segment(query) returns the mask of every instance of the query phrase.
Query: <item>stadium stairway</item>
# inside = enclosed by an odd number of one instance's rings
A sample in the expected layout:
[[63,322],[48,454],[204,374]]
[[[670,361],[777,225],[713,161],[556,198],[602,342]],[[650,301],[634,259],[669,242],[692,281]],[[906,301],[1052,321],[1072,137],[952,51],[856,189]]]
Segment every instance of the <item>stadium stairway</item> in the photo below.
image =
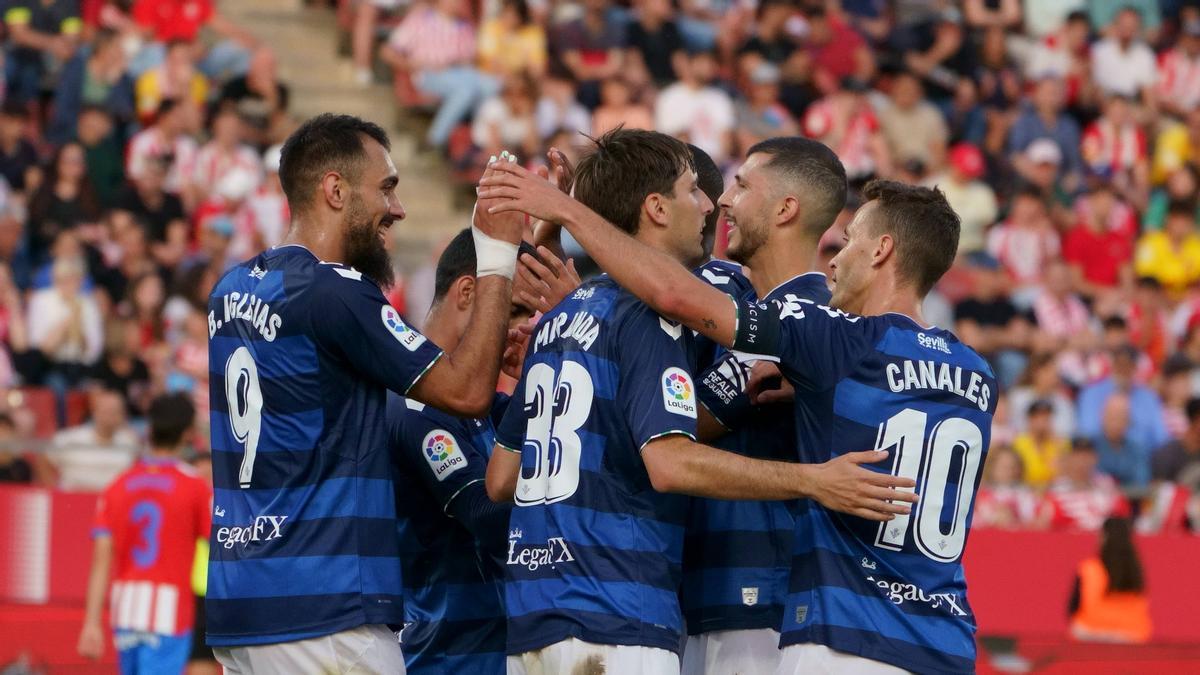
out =
[[324,112],[338,112],[356,115],[380,124],[389,132],[393,142],[392,155],[401,176],[397,192],[407,212],[407,219],[391,229],[396,244],[393,251],[401,270],[411,270],[427,259],[434,243],[468,224],[469,212],[457,209],[446,167],[439,161],[417,152],[417,141],[411,131],[397,127],[396,103],[390,86],[377,84],[362,89],[354,83],[352,66],[349,59],[338,55],[339,34],[333,10],[309,7],[301,0],[222,0],[219,4],[221,11],[274,49],[278,59],[280,77],[291,89],[291,111],[299,120]]

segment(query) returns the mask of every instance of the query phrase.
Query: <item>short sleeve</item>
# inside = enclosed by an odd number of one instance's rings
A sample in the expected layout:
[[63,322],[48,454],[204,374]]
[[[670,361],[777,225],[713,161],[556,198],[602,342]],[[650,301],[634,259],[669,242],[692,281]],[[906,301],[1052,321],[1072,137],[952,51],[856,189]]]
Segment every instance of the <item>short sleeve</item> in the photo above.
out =
[[[511,452],[518,453],[522,451],[528,418],[524,400],[530,354],[527,354],[525,372],[514,390],[513,397],[508,400],[496,426],[496,444],[502,448]],[[498,412],[494,406],[493,413]]]
[[102,493],[97,501],[93,524],[90,535],[93,539],[103,536],[112,536],[113,527],[110,492],[111,491],[107,490]]
[[195,537],[208,541],[211,529],[213,496],[211,487],[202,479],[197,479],[193,504],[196,527]]
[[849,314],[789,293],[781,300],[764,303],[745,301],[739,303],[738,326],[734,349],[778,359],[782,373],[795,385],[813,391],[821,391],[833,386],[873,347],[871,324],[867,318]]
[[353,269],[329,265],[329,276],[313,285],[319,290],[311,306],[315,308],[310,320],[318,343],[323,347],[344,357],[359,375],[400,394],[405,394],[433,365],[443,352],[414,328],[406,324],[375,284]]
[[696,386],[690,368],[692,356],[691,332],[684,326],[664,320],[645,306],[638,306],[625,320],[621,333],[621,344],[638,345],[636,349],[624,349],[619,356],[619,371],[618,400],[636,446],[640,448],[655,438],[679,433],[694,438],[697,424],[697,401]]
[[392,454],[398,466],[423,484],[435,498],[443,513],[454,497],[470,484],[485,480],[487,459],[479,450],[471,445],[471,437],[465,426],[474,423],[468,420],[452,424],[448,424],[427,414],[425,405],[412,400],[389,395],[388,412],[389,436]]

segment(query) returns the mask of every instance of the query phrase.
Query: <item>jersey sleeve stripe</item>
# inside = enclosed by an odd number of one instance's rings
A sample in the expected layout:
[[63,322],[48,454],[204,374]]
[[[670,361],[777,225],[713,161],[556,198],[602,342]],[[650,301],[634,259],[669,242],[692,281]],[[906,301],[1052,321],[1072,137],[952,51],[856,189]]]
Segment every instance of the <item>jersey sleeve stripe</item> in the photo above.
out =
[[418,373],[411,383],[408,386],[403,393],[404,396],[408,396],[411,391],[434,366],[440,359],[445,352],[439,351],[420,373]]
[[639,452],[643,451],[647,445],[656,440],[665,437],[675,435],[682,435],[693,441],[697,441],[695,435],[685,430],[667,430],[653,435],[639,446]]

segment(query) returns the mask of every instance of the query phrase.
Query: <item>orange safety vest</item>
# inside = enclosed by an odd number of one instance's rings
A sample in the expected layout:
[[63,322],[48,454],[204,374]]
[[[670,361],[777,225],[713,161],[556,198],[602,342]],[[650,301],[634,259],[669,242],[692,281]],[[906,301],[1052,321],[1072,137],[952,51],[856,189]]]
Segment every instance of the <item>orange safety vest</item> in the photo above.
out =
[[1148,600],[1143,592],[1108,592],[1109,575],[1098,557],[1082,561],[1078,570],[1080,585],[1080,601],[1078,610],[1072,618],[1071,629],[1073,636],[1080,640],[1134,643],[1148,642],[1152,631]]

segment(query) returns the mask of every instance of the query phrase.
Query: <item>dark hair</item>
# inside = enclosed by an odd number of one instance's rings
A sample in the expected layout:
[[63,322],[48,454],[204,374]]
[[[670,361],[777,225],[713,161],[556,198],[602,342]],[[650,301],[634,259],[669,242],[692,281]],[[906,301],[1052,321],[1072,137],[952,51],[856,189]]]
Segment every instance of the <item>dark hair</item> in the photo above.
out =
[[0,427],[5,427],[15,429],[15,423],[11,415],[5,412],[0,412]]
[[1127,518],[1111,517],[1105,520],[1102,529],[1103,537],[1100,550],[1100,559],[1108,575],[1108,592],[1141,592],[1144,588],[1144,578],[1141,563],[1132,539],[1132,526]]
[[502,8],[506,8],[510,7],[514,9],[518,16],[521,26],[525,26],[531,23],[531,14],[526,0],[504,0],[502,3]]
[[434,304],[438,303],[444,297],[456,280],[464,276],[474,276],[477,268],[476,256],[473,238],[470,228],[463,228],[449,243],[438,259],[435,275]]
[[1196,206],[1191,200],[1183,199],[1171,199],[1168,205],[1167,216],[1183,216],[1194,219],[1196,215]]
[[313,197],[312,188],[326,171],[338,171],[352,184],[359,179],[366,156],[362,136],[368,137],[390,151],[390,142],[385,131],[376,124],[353,116],[325,113],[309,119],[288,137],[282,146],[279,175],[283,191],[293,212],[301,211],[309,207]]
[[1027,416],[1032,416],[1036,414],[1043,413],[1054,413],[1054,405],[1052,401],[1045,399],[1038,399],[1029,404],[1027,411]]
[[[77,146],[84,155],[84,161],[86,165],[86,151],[78,141],[69,141],[56,149],[45,169],[45,177],[30,199],[29,208],[29,220],[31,224],[39,224],[49,218],[55,197],[55,191],[59,178],[59,164],[65,151],[71,146]],[[77,198],[80,220],[75,222],[62,222],[57,224],[64,229],[69,229],[81,222],[97,221],[103,213],[93,185],[85,167],[79,179]]]
[[106,47],[117,43],[120,37],[119,33],[109,28],[102,28],[96,32],[93,40],[92,51],[93,55],[101,51]]
[[574,184],[574,197],[628,234],[637,234],[643,202],[647,196],[654,193],[674,197],[674,184],[683,171],[694,169],[691,153],[683,142],[659,132],[628,129],[619,126],[597,138],[590,139],[596,147],[581,159],[576,168]]
[[1072,10],[1066,17],[1064,23],[1068,24],[1080,22],[1087,22],[1090,28],[1090,18],[1088,14],[1085,10]]
[[798,136],[767,139],[752,146],[747,153],[747,157],[760,152],[771,158],[763,165],[784,177],[783,187],[805,202],[804,225],[812,237],[819,237],[832,225],[847,202],[847,180],[844,166],[833,151],[821,142]]
[[1070,451],[1073,452],[1081,452],[1096,453],[1096,449],[1094,441],[1090,438],[1085,436],[1078,436],[1072,439]]
[[957,253],[960,231],[960,220],[940,190],[910,185],[888,180],[874,180],[865,186],[863,193],[867,200],[877,202],[874,227],[877,232],[881,229],[894,235],[899,276],[915,284],[919,294],[923,297],[950,267]]
[[23,120],[28,120],[30,116],[29,110],[22,104],[12,99],[4,101],[0,108],[0,116]]
[[1125,330],[1129,327],[1127,321],[1122,317],[1118,315],[1112,315],[1102,319],[1102,330],[1106,331],[1111,330]]
[[[692,162],[698,176],[698,186],[715,206],[724,190],[724,178],[719,168],[711,157],[705,151],[690,143],[686,144],[691,152]],[[720,217],[720,208],[715,208],[705,217],[705,224],[702,235],[703,247],[703,256],[705,260],[711,256],[715,241],[716,227]]]
[[157,396],[151,403],[148,411],[150,443],[156,448],[174,448],[180,444],[194,422],[195,410],[188,396],[182,393]]
[[1193,397],[1188,400],[1185,406],[1185,414],[1188,421],[1195,421],[1198,416],[1200,416],[1200,397]]

